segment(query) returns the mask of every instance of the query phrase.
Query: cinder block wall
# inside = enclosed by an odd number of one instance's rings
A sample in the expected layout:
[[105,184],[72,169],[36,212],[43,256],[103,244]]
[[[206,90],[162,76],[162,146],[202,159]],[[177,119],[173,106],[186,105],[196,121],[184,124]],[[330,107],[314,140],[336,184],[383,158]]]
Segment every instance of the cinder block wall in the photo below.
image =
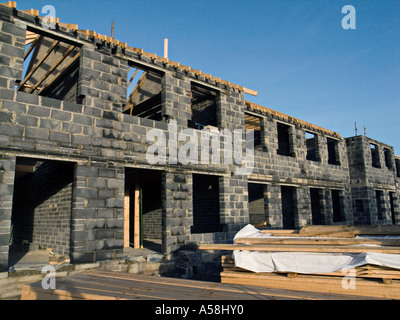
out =
[[[351,195],[354,214],[354,222],[357,224],[393,224],[389,192],[393,194],[393,206],[396,224],[400,223],[398,216],[398,202],[399,188],[392,182],[397,180],[394,156],[391,157],[392,163],[391,169],[386,167],[383,151],[384,148],[390,149],[392,155],[394,155],[393,147],[387,145],[364,136],[357,136],[346,139],[347,149],[349,161],[349,169],[351,181]],[[370,143],[377,145],[380,168],[372,167],[372,161]],[[378,213],[376,191],[380,191],[384,194],[381,199],[383,212],[382,213],[382,219],[378,219]]]
[[37,168],[33,174],[29,174],[16,180],[14,187],[13,208],[13,245],[20,246],[23,240],[39,245],[42,249],[47,248],[52,248],[54,252],[61,254],[69,255],[70,251],[70,233],[73,173],[74,163],[50,162],[37,163]]
[[12,211],[13,195],[14,187],[13,189],[15,173],[16,158],[5,153],[1,153],[0,156],[0,270],[8,270],[8,261],[10,238],[10,234]]
[[[163,251],[171,254],[189,243],[201,241],[230,241],[235,233],[250,221],[248,203],[248,182],[264,184],[265,220],[273,227],[282,227],[282,211],[281,186],[293,186],[296,192],[294,196],[296,209],[295,228],[312,221],[309,188],[319,188],[325,221],[329,224],[332,220],[331,190],[341,190],[342,223],[352,224],[353,218],[350,198],[355,189],[350,189],[350,168],[355,161],[347,150],[345,140],[339,136],[332,137],[327,131],[317,130],[319,162],[306,160],[305,130],[311,130],[292,118],[284,119],[266,112],[254,110],[261,118],[262,149],[254,152],[254,171],[249,175],[236,175],[236,164],[148,164],[146,152],[151,144],[146,138],[150,130],[159,130],[169,139],[169,125],[175,120],[177,124],[177,132],[187,128],[191,115],[191,83],[195,82],[216,91],[216,116],[218,129],[245,129],[245,106],[243,93],[236,87],[162,61],[128,48],[123,48],[60,26],[55,32],[80,46],[79,73],[76,87],[77,103],[15,91],[15,82],[22,78],[26,26],[41,28],[33,16],[0,5],[0,123],[0,146],[2,153],[0,160],[0,246],[0,265],[7,267],[16,155],[38,159],[72,162],[76,164],[72,186],[70,241],[70,255],[73,262],[90,262],[122,256],[123,244],[123,220],[125,168],[161,169],[161,218]],[[128,64],[162,74],[161,109],[162,121],[151,120],[120,113],[126,105]],[[221,232],[192,234],[193,218],[193,173],[205,173],[217,176],[219,181],[219,199]],[[277,122],[283,122],[290,126],[290,157],[276,154],[278,146]],[[338,165],[328,164],[328,136],[337,140]],[[391,175],[387,171],[385,181],[388,185]],[[167,155],[173,154],[167,145]],[[392,184],[391,190],[398,191]]]
[[[296,229],[312,222],[310,188],[319,188],[321,213],[326,224],[333,224],[333,206],[331,196],[331,190],[339,190],[341,194],[340,203],[342,221],[334,223],[352,224],[353,220],[350,200],[350,183],[346,144],[343,138],[315,128],[309,128],[302,124],[296,122],[294,118],[285,119],[275,115],[252,108],[246,107],[247,111],[261,117],[262,150],[256,148],[254,159],[254,171],[248,178],[250,183],[266,183],[264,196],[265,208],[265,222],[272,227],[283,227],[282,209],[281,186],[290,186],[295,188],[294,206],[295,224]],[[286,156],[277,153],[279,138],[277,128],[278,123],[283,123],[289,126],[289,133],[290,155]],[[306,160],[307,146],[305,135],[306,131],[311,131],[316,135],[317,145],[317,161]],[[327,141],[328,137],[337,140],[337,149],[338,165],[328,164],[328,150]]]

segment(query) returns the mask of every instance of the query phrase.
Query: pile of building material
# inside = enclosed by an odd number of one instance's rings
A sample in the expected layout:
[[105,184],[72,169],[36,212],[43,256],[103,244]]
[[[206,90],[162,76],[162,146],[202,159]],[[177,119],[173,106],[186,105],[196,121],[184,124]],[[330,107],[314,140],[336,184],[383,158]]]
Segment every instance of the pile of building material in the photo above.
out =
[[296,291],[263,288],[245,285],[227,284],[212,282],[144,275],[133,274],[121,272],[113,272],[98,270],[89,270],[84,272],[80,272],[57,279],[55,289],[45,289],[40,281],[22,286],[21,293],[21,300],[181,300],[195,300],[201,302],[205,300],[281,300],[296,299],[325,300],[349,300],[349,296],[320,293],[303,293]]
[[199,247],[203,250],[224,250],[233,252],[222,257],[222,264],[221,283],[254,285],[273,288],[354,295],[367,297],[400,299],[400,226],[389,225],[367,226],[346,226],[342,225],[326,226],[307,226],[299,230],[259,230],[248,224],[234,237],[234,244],[204,244]]

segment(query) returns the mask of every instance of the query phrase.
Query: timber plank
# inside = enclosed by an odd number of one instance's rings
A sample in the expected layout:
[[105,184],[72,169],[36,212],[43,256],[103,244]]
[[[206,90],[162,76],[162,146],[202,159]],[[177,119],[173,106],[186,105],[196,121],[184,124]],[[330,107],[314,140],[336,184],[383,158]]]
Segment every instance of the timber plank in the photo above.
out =
[[227,300],[232,299],[232,295],[221,290],[217,291],[199,287],[200,288],[192,288],[189,292],[186,287],[166,285],[161,286],[155,283],[147,283],[137,282],[132,279],[128,280],[115,278],[107,278],[105,283],[103,278],[92,276],[80,277],[72,278],[71,281],[72,285],[75,283],[80,284],[85,281],[85,287],[88,287],[101,290],[105,288],[111,292],[129,294],[143,296],[177,300],[175,299],[201,299],[205,300],[216,299]]
[[400,246],[400,239],[381,239],[359,238],[339,238],[341,239],[325,238],[320,237],[318,238],[295,238],[273,237],[269,237],[267,238],[241,238],[235,239],[235,243],[242,244],[246,243],[253,244],[276,244],[301,245],[305,244],[314,245],[350,245],[369,244],[391,246]]
[[[213,291],[217,292],[219,291],[239,294],[243,292],[237,288],[225,287],[221,287],[219,283],[206,282],[191,280],[182,279],[145,276],[143,277],[133,277],[129,274],[104,274],[104,273],[100,275],[111,278],[114,282],[115,280],[120,279],[124,281],[136,281],[140,286],[144,285],[147,287],[152,284],[157,286],[162,285],[167,289],[168,293],[176,289],[181,290],[182,288],[187,296],[187,290],[189,287],[191,291],[200,289],[201,290]],[[249,291],[245,294],[250,295],[253,299],[255,294],[259,293],[255,291]],[[96,275],[99,276],[99,275],[96,271]]]
[[316,236],[333,234],[338,233],[348,233],[354,235],[400,235],[400,226],[396,225],[361,225],[357,226],[343,225],[325,225],[321,226],[315,225],[310,225],[308,226],[304,226],[301,230],[300,228],[299,234],[311,236],[312,235]]
[[126,299],[133,300],[171,299],[186,300],[249,300],[260,299],[264,300],[273,299],[349,299],[345,296],[310,292],[306,293],[278,288],[273,289],[256,286],[215,283],[201,281],[159,277],[138,275],[125,273],[101,271],[87,271],[57,279],[56,290],[44,290],[39,282],[23,286],[21,292],[21,300],[50,300],[54,299],[65,300],[81,299],[88,300],[122,300]]
[[363,246],[350,246],[330,246],[300,245],[272,244],[255,244],[251,245],[241,244],[203,244],[199,246],[199,250],[236,250],[259,251],[288,252],[320,252],[343,253],[364,253],[368,252],[375,253],[385,253],[400,254],[400,247],[394,246],[387,247]]
[[266,275],[247,272],[225,271],[221,273],[221,283],[242,284],[260,286],[271,288],[282,288],[290,290],[295,290],[319,292],[339,294],[344,294],[375,298],[400,299],[400,281],[394,281],[389,284],[384,284],[377,281],[358,279],[355,280],[355,289],[345,289],[342,285],[342,278],[336,277],[308,275],[299,275],[295,278],[289,278],[284,275],[275,273]]
[[345,225],[309,225],[303,227],[299,230],[271,229],[265,229],[261,230],[261,233],[266,234],[271,233],[275,236],[285,236],[289,237],[293,236],[302,237],[318,237],[316,236],[332,237],[353,238],[357,235],[400,235],[400,226],[396,225],[377,225],[373,226],[369,225],[361,225],[357,226]]

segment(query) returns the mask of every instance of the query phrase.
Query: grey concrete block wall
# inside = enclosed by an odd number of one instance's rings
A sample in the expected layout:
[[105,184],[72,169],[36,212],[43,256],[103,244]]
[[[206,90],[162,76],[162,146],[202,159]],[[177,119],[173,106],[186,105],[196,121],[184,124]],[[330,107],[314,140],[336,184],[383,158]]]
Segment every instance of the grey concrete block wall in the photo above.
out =
[[124,179],[123,168],[115,167],[99,162],[101,163],[92,163],[90,167],[85,164],[77,164],[75,171],[75,178],[73,191],[72,210],[71,241],[71,257],[73,261],[86,262],[100,261],[115,258],[122,254],[123,240],[123,233]]
[[162,107],[161,114],[163,118],[169,121],[173,120],[177,122],[178,126],[181,126],[185,128],[188,126],[188,121],[191,120],[191,84],[189,79],[183,74],[177,71],[167,71],[162,79],[162,88],[163,88],[161,96],[162,102]]
[[[346,139],[349,162],[349,170],[351,181],[351,191],[354,213],[354,222],[358,224],[384,224],[393,223],[389,195],[389,191],[398,196],[398,184],[393,183],[396,179],[396,172],[394,160],[394,156],[391,159],[391,168],[386,167],[383,149],[386,148],[394,155],[394,151],[392,147],[364,136],[357,136]],[[376,196],[376,191],[381,191],[385,195],[382,197],[383,211],[383,215],[384,219],[378,219],[378,212]],[[377,146],[380,168],[372,166],[371,148],[369,144],[373,144]],[[393,197],[393,202],[395,218],[397,217],[398,197]],[[399,221],[395,219],[397,225]],[[361,206],[363,210],[359,210]]]
[[[389,223],[389,192],[393,192],[396,223],[400,223],[399,214],[399,189],[392,181],[400,182],[400,178],[396,178],[394,169],[368,167],[368,141],[362,137],[345,139],[328,131],[291,118],[249,107],[245,102],[243,92],[237,87],[217,81],[211,77],[153,58],[148,55],[70,30],[61,26],[52,32],[71,41],[75,39],[80,49],[77,103],[29,94],[15,90],[15,82],[22,77],[26,25],[40,29],[40,25],[31,15],[0,6],[0,140],[0,148],[3,154],[0,163],[1,214],[0,227],[0,263],[6,267],[12,203],[13,181],[16,157],[21,156],[39,159],[63,161],[76,164],[72,188],[71,239],[70,255],[74,262],[88,262],[115,258],[123,253],[123,219],[125,168],[157,169],[162,171],[162,240],[164,253],[172,253],[192,242],[229,242],[239,229],[250,222],[248,202],[248,183],[263,183],[265,219],[271,227],[283,227],[281,186],[291,186],[295,188],[294,202],[296,207],[295,228],[312,222],[310,195],[310,188],[320,188],[322,212],[326,223],[374,223],[372,201],[374,188],[384,190],[385,223]],[[216,115],[218,129],[245,129],[245,111],[255,114],[261,118],[262,147],[254,152],[254,171],[248,175],[236,175],[236,163],[206,164],[148,164],[146,153],[151,143],[145,138],[152,128],[161,131],[169,138],[168,125],[176,120],[178,132],[188,127],[191,116],[191,89],[194,82],[216,92]],[[161,122],[121,113],[126,105],[128,64],[161,74]],[[193,173],[209,174],[219,177],[220,222],[224,231],[192,235],[193,217]],[[290,156],[277,155],[278,143],[277,126],[279,122],[289,125]],[[317,161],[307,160],[306,131],[315,132],[317,143]],[[343,221],[333,222],[332,190],[339,190]],[[337,140],[338,164],[328,164],[328,137]],[[357,213],[355,200],[361,200],[364,211]],[[384,154],[380,153],[381,163],[384,163]],[[246,152],[244,136],[242,151]],[[384,145],[394,153],[393,148]]]
[[178,250],[190,240],[190,230],[193,223],[193,214],[192,199],[193,195],[192,186],[192,175],[184,172],[178,172],[172,173],[168,172],[164,172],[162,176],[162,211],[164,224],[162,244],[164,253],[172,253]]
[[[266,204],[265,221],[273,227],[283,227],[283,222],[281,218],[282,208],[280,190],[281,186],[293,186],[296,191],[295,206],[296,204],[295,221],[296,229],[312,222],[310,188],[321,188],[321,208],[326,223],[352,223],[352,208],[346,202],[350,195],[350,180],[345,139],[329,133],[297,123],[295,118],[284,119],[277,115],[255,109],[251,107],[245,109],[261,118],[261,135],[263,139],[263,151],[255,150],[255,165],[253,173],[249,177],[249,182],[267,183],[267,191],[265,199]],[[279,139],[277,129],[278,123],[286,124],[289,129],[289,144],[290,154],[286,156],[277,153]],[[342,195],[340,205],[343,222],[333,222],[333,212],[331,194],[331,190],[340,190]],[[317,157],[316,161],[306,160],[307,149],[305,136],[306,132],[314,132],[316,139]],[[336,155],[338,159],[338,164],[328,164],[328,148],[327,141],[328,137],[336,141]]]
[[[25,37],[26,27],[20,24],[11,22],[11,17],[2,14],[0,24],[1,31],[0,64],[0,88],[13,89],[15,85],[15,80],[22,80],[22,68],[24,59],[25,43]],[[3,8],[3,10],[8,11],[10,15],[12,11],[8,8]]]
[[3,152],[0,156],[0,270],[4,271],[8,269],[8,262],[9,248],[11,233],[11,223],[12,211],[13,195],[14,189],[13,187],[14,183],[16,160],[15,156],[9,155]]
[[126,104],[128,65],[126,61],[118,59],[111,54],[111,48],[103,47],[99,50],[90,45],[84,45],[81,49],[80,59],[79,84],[78,95],[84,99],[83,103],[88,106],[99,108],[98,112],[105,111],[112,111],[116,113],[120,113]]

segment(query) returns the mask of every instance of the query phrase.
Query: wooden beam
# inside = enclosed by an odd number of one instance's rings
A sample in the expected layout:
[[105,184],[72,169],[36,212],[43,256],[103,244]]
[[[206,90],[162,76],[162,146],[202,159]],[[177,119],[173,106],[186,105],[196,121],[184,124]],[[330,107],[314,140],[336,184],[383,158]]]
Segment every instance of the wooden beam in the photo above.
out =
[[259,95],[258,94],[258,92],[256,91],[245,88],[243,88],[244,93],[255,96]]
[[54,78],[41,89],[41,90],[37,93],[40,94],[45,90],[49,88],[52,84],[64,75],[73,64],[79,57],[80,56],[80,52],[77,52],[74,57],[70,59],[66,65],[65,65],[63,70],[59,71]]
[[6,6],[7,6],[7,7],[16,9],[16,5],[17,5],[15,1],[7,1],[9,2],[1,3],[0,4]]
[[164,40],[164,58],[168,59],[168,40],[166,37]]
[[44,55],[36,64],[32,69],[25,77],[23,81],[18,85],[18,90],[20,90],[23,86],[29,79],[32,75],[40,66],[44,61],[50,54],[59,43],[61,41],[57,40],[54,40],[52,44]]
[[65,59],[75,47],[76,46],[72,45],[68,47],[63,54],[52,66],[41,79],[37,81],[37,83],[29,90],[29,94],[30,93],[34,92],[40,85]]
[[137,74],[139,70],[137,67],[136,69],[129,81],[127,85],[128,88],[132,82]]
[[79,29],[77,30],[78,32],[91,37],[95,37],[96,33],[95,31],[89,30]]
[[35,169],[35,166],[27,165],[18,165],[17,163],[15,171],[21,173],[34,173]]
[[74,31],[77,31],[78,30],[78,26],[77,24],[65,23],[58,23],[58,25],[64,27],[68,29],[70,29]]
[[303,236],[320,236],[322,235],[333,236],[338,233],[342,234],[344,233],[348,233],[350,237],[356,235],[400,235],[400,225],[377,225],[373,226],[367,225],[352,226],[346,225],[330,225],[316,226],[311,225],[309,226],[304,226],[301,230],[300,228],[299,234]]
[[146,100],[135,106],[133,106],[133,111],[134,111],[133,115],[138,116],[145,112],[146,112],[150,109],[154,108],[156,106],[160,106],[161,104],[161,91],[160,93]]
[[400,285],[398,281],[389,284],[385,284],[370,280],[357,278],[355,289],[347,289],[342,284],[343,277],[311,275],[299,275],[295,278],[289,278],[285,275],[273,273],[257,273],[228,271],[221,272],[221,283],[241,285],[252,285],[270,288],[292,290],[296,290],[304,292],[321,292],[335,294],[341,294],[353,296],[360,296],[393,299],[400,299]]
[[361,246],[357,245],[351,246],[339,246],[331,245],[333,246],[325,245],[318,246],[312,245],[299,245],[273,244],[255,244],[251,245],[239,244],[204,244],[199,246],[199,250],[238,250],[255,251],[290,252],[305,252],[336,253],[381,253],[400,254],[400,247],[396,246],[378,247],[380,246]]
[[325,245],[354,245],[369,244],[373,245],[396,246],[400,246],[400,239],[380,239],[358,238],[342,238],[338,239],[328,238],[295,238],[273,237],[267,237],[265,238],[239,238],[235,240],[235,243],[240,244],[277,244],[294,245],[292,246],[301,245],[318,245],[316,246]]
[[18,10],[20,11],[36,17],[40,16],[39,15],[39,10],[31,9],[27,10]]
[[127,100],[127,106],[131,105],[132,102],[135,96],[139,90],[141,86],[146,79],[147,75],[147,74],[146,70],[141,76],[141,77],[138,82],[134,89],[132,91],[130,95]]
[[[25,46],[26,46],[34,42],[38,39],[38,37],[36,38],[26,39],[25,42]],[[25,58],[25,55],[24,56]]]
[[134,52],[139,54],[143,54],[143,49],[133,47],[127,46],[126,46],[125,50],[126,48],[126,50]]
[[134,248],[140,248],[140,189],[139,184],[135,185],[134,196]]
[[125,191],[124,202],[124,229],[123,242],[123,246],[124,248],[128,248],[130,245],[129,241],[130,239],[130,213],[130,195],[128,187]]
[[261,233],[266,234],[272,234],[275,236],[282,236],[293,235],[297,235],[299,234],[299,230],[289,229],[265,229],[261,230]]

